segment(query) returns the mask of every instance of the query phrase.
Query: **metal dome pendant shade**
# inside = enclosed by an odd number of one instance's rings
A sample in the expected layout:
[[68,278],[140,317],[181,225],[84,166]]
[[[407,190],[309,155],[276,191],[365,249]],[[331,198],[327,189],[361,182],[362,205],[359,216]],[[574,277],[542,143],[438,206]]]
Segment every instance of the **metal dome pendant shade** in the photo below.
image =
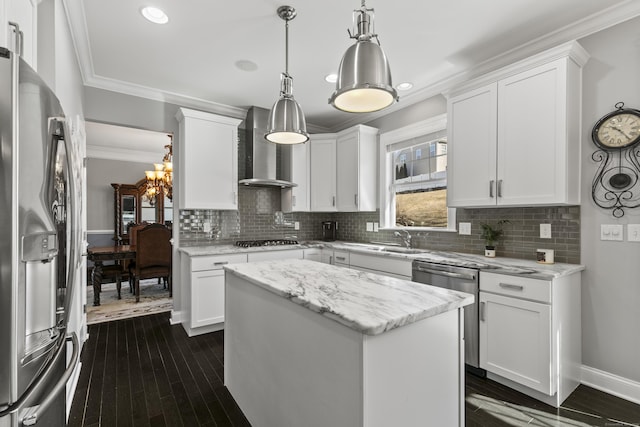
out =
[[[389,64],[385,54],[380,46],[377,34],[373,34],[373,9],[367,9],[363,0],[360,9],[354,10],[355,36],[350,33],[350,38],[357,39],[356,43],[347,49],[340,63],[336,85],[336,90],[329,99],[329,103],[339,110],[358,113],[372,112],[381,110],[391,105],[398,100],[397,91],[393,88]],[[378,43],[374,43],[370,40],[375,37]]]
[[277,11],[278,16],[285,21],[285,72],[281,74],[281,86],[280,97],[274,104],[269,114],[267,133],[263,136],[270,142],[281,144],[294,144],[303,143],[309,140],[309,136],[306,129],[306,122],[304,114],[301,107],[295,100],[292,93],[292,78],[288,73],[288,23],[296,16],[296,12],[294,8],[289,6],[280,6]]

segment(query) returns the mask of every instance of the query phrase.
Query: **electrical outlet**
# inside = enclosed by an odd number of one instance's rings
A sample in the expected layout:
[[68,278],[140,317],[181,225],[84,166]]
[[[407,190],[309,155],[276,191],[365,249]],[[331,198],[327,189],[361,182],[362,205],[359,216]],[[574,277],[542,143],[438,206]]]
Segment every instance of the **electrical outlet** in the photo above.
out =
[[373,226],[373,222],[367,222],[366,225],[366,231],[369,232],[373,232],[374,230]]
[[373,230],[374,232],[378,232],[379,230],[379,223],[375,222],[373,224]]
[[552,237],[551,234],[551,224],[540,224],[540,238],[549,239]]
[[462,235],[470,235],[471,233],[471,223],[465,223],[461,222],[460,224],[459,222],[459,234]]
[[619,224],[601,224],[601,240],[618,241],[623,241],[623,226]]
[[207,233],[211,231],[211,224],[208,222],[204,222],[203,225],[203,232]]
[[296,230],[300,230],[300,222],[296,221],[294,223],[294,229]]
[[628,224],[627,227],[627,240],[630,242],[640,242],[640,224]]

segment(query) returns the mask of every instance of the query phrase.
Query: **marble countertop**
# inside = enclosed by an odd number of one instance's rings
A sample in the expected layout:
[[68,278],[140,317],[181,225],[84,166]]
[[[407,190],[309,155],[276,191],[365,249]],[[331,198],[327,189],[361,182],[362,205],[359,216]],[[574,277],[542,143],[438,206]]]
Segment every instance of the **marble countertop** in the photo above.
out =
[[572,274],[584,270],[585,266],[578,264],[557,263],[553,264],[540,264],[533,260],[529,260],[503,257],[489,258],[482,255],[421,249],[419,253],[407,253],[383,251],[384,245],[376,244],[334,241],[336,242],[310,241],[294,245],[269,246],[246,248],[239,247],[229,244],[217,245],[180,247],[179,251],[190,256],[199,256],[271,251],[314,248],[326,248],[386,257],[412,260],[417,259],[432,262],[463,267],[476,268],[482,271],[548,280]]
[[307,260],[288,259],[286,260],[268,261],[227,265],[225,270],[269,291],[362,333],[370,335],[376,335],[414,322],[474,303],[473,295],[403,280]]

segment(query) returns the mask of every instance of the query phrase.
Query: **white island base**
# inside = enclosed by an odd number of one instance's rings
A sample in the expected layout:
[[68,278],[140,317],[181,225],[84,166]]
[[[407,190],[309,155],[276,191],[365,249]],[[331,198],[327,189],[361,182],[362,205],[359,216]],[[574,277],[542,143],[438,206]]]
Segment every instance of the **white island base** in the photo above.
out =
[[453,309],[376,335],[363,334],[328,317],[266,290],[228,271],[226,281],[225,331],[224,338],[224,383],[253,427],[319,427],[460,426],[464,426],[464,362],[462,332],[462,308]]

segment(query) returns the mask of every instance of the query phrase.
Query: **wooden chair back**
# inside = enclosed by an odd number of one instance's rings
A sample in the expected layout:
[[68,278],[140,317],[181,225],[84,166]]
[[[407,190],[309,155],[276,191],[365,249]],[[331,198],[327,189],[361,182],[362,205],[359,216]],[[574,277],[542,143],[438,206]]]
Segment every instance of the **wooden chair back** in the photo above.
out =
[[171,268],[171,263],[172,253],[170,240],[171,238],[171,231],[163,225],[159,224],[150,224],[139,229],[134,233],[136,241],[136,268],[141,270],[151,267],[164,267]]

